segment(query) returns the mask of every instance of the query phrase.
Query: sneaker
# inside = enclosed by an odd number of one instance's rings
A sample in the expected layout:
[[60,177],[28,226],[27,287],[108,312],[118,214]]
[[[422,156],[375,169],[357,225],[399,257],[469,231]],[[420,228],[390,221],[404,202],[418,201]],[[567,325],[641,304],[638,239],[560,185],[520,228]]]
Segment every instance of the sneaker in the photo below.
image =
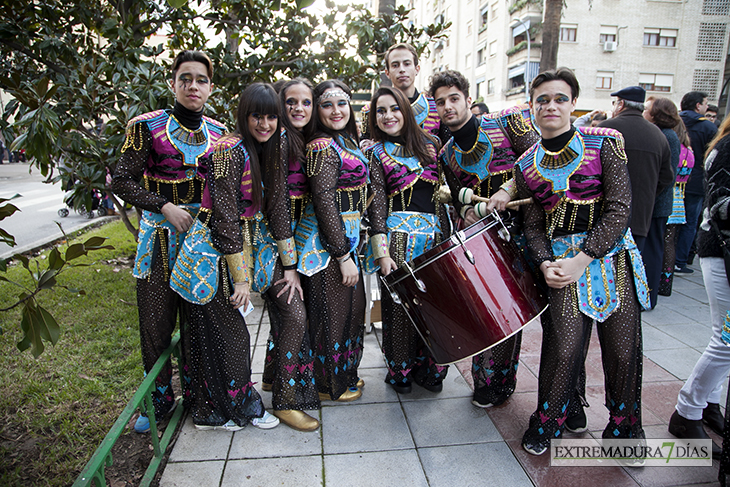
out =
[[676,266],[675,264],[675,272],[678,273],[683,273],[690,274],[694,272],[694,270],[686,266]]
[[265,411],[263,416],[260,418],[253,418],[251,421],[252,425],[261,429],[270,429],[275,427],[279,425],[280,421],[277,417]]
[[150,423],[148,417],[140,414],[136,421],[134,425],[134,431],[138,433],[146,433],[150,431]]
[[581,433],[587,431],[587,418],[583,406],[580,406],[578,411],[568,416],[565,422],[565,426],[567,430],[573,433]]
[[199,430],[223,430],[231,432],[239,431],[239,430],[243,429],[243,426],[240,426],[233,421],[234,420],[230,420],[222,425],[213,425],[195,424],[195,428]]
[[473,395],[472,404],[477,407],[484,408],[488,408],[498,406],[504,403],[511,395],[513,391],[511,388],[505,388],[494,386],[484,386],[475,390]]
[[545,439],[539,438],[529,439],[523,438],[522,445],[524,450],[533,455],[539,456],[545,453],[548,449],[550,444],[549,439]]

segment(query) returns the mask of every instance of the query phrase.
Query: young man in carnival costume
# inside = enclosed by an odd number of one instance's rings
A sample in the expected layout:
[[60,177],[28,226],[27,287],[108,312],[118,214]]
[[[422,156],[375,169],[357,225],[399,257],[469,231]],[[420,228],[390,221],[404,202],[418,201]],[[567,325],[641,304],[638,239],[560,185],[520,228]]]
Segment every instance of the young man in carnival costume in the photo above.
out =
[[[447,70],[432,76],[429,92],[433,95],[441,121],[453,134],[442,150],[440,156],[445,175],[451,191],[453,203],[465,226],[474,224],[494,209],[503,210],[514,194],[513,166],[517,158],[539,140],[539,134],[534,130],[527,105],[520,105],[497,112],[476,117],[470,110],[469,83],[462,74],[455,71]],[[474,356],[472,367],[475,393],[472,401],[475,406],[488,407],[500,405],[514,392],[521,341],[521,331],[490,350]],[[486,212],[482,213],[483,206],[474,207],[468,202],[460,202],[457,197],[461,188],[470,188],[476,195],[491,198],[486,207]]]
[[[199,207],[213,144],[226,130],[222,124],[203,115],[203,108],[212,90],[213,64],[205,53],[198,51],[183,51],[174,59],[170,84],[176,100],[173,110],[159,110],[141,115],[129,121],[125,140],[112,183],[112,191],[127,202],[142,210],[138,239],[138,246],[133,275],[137,278],[137,297],[142,351],[145,373],[150,371],[161,354],[170,344],[179,313],[180,318],[184,360],[188,350],[185,333],[186,305],[169,286],[169,277],[179,249]],[[157,378],[153,399],[156,419],[167,414],[175,404],[171,383],[172,369],[169,360]],[[149,421],[146,414],[142,414],[134,425],[137,432],[149,432]],[[185,385],[189,376],[185,359],[181,376],[185,396],[190,395]]]

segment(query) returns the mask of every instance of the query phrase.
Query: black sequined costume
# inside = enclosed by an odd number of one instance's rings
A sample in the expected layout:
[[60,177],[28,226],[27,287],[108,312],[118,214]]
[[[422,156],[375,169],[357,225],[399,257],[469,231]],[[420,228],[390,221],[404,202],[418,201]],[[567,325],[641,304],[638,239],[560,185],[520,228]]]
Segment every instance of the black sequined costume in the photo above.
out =
[[[263,382],[272,384],[273,398],[272,402],[275,410],[295,410],[320,409],[320,404],[314,378],[314,359],[308,327],[305,304],[296,292],[288,304],[289,290],[277,297],[285,284],[273,285],[263,294],[270,317],[270,336],[268,342]],[[301,216],[308,194],[308,186],[302,162],[290,157],[289,141],[284,131],[282,139],[280,171],[265,175],[269,189],[267,215],[270,231],[280,250],[271,282],[275,283],[284,277],[284,270],[296,270],[298,257],[294,246],[292,222],[296,223]]]
[[[609,421],[603,433],[603,438],[644,438],[641,416],[642,343],[639,299],[648,308],[648,295],[645,283],[640,288],[636,285],[643,275],[643,264],[627,229],[630,214],[631,192],[621,134],[611,129],[582,128],[568,134],[568,142],[555,152],[548,152],[549,141],[543,141],[524,154],[515,167],[518,198],[534,197],[538,204],[524,206],[524,230],[529,250],[537,263],[558,259],[556,242],[563,240],[579,243],[578,249],[595,259],[580,278],[585,279],[590,269],[594,288],[588,287],[589,304],[578,298],[585,289],[585,281],[579,281],[561,289],[549,288],[551,321],[543,321],[543,336],[539,376],[538,407],[530,419],[530,425],[523,438],[523,445],[548,445],[550,439],[561,436],[565,421],[580,404],[577,391],[580,372],[590,335],[592,320],[585,312],[594,308],[608,309],[597,322],[605,377],[606,405],[609,411]],[[614,293],[607,298],[601,293],[604,285]],[[604,272],[593,273],[596,263]],[[605,278],[607,270],[616,278]]]
[[[408,153],[406,147],[397,139],[380,142],[368,149],[371,173],[371,186],[375,196],[369,216],[372,227],[379,233],[386,227],[389,231],[389,255],[399,267],[441,242],[449,233],[448,214],[443,204],[436,202],[436,193],[439,186],[440,176],[436,156],[436,147],[431,143],[427,144],[433,159],[419,162],[414,155]],[[447,375],[448,367],[437,365],[401,305],[395,304],[385,286],[381,282],[381,296],[383,335],[383,350],[388,368],[385,382],[402,387],[412,379],[421,386],[433,386],[440,384]]]
[[[169,345],[179,316],[182,347],[181,380],[186,406],[191,392],[184,386],[189,380],[188,358],[189,346],[185,328],[187,305],[169,286],[170,270],[185,234],[177,231],[162,217],[161,208],[169,202],[183,206],[194,216],[201,201],[202,190],[212,145],[225,131],[225,127],[217,122],[176,104],[174,110],[152,112],[136,117],[128,123],[126,137],[112,183],[112,191],[126,202],[144,211],[140,225],[140,239],[134,273],[137,278],[137,297],[142,355],[145,373],[150,371],[161,354]],[[174,396],[171,383],[172,369],[169,360],[156,380],[156,390],[152,393],[157,418],[163,415],[173,406]],[[183,121],[192,127],[185,128]]]
[[[355,142],[345,133],[334,138],[324,137],[311,140],[306,147],[307,158],[306,171],[309,181],[317,229],[323,247],[303,256],[300,250],[299,269],[307,276],[302,279],[309,318],[312,343],[315,357],[315,381],[319,392],[328,394],[335,401],[349,388],[356,386],[358,379],[357,370],[362,357],[364,332],[365,294],[361,270],[358,283],[353,287],[347,287],[342,284],[342,276],[337,259],[350,253],[353,259],[357,259],[357,239],[360,227],[360,215],[364,208],[368,172],[365,158]],[[324,267],[310,275],[302,269],[318,258],[329,259]],[[302,231],[301,222],[296,234]]]
[[213,247],[225,257],[218,259],[218,287],[212,300],[202,305],[190,304],[191,367],[193,398],[192,417],[196,425],[219,426],[230,420],[243,427],[252,419],[262,417],[264,413],[263,403],[251,380],[250,359],[250,338],[244,318],[229,300],[232,291],[230,282],[253,282],[249,271],[253,264],[252,249],[260,213],[253,203],[251,196],[252,187],[250,161],[239,135],[226,135],[215,146],[198,219],[209,228]]
[[[506,109],[497,113],[485,115],[480,118],[474,117],[461,128],[445,146],[441,154],[445,174],[457,211],[461,212],[462,206],[456,199],[460,187],[472,188],[477,196],[491,197],[505,185],[505,190],[513,194],[510,188],[514,163],[518,157],[539,140],[539,135],[533,128],[528,107],[524,105]],[[522,335],[520,331],[512,337],[495,346],[488,351],[474,356],[472,360],[472,375],[475,389],[486,403],[497,404],[504,402],[515,390]],[[547,313],[543,313],[543,321]]]

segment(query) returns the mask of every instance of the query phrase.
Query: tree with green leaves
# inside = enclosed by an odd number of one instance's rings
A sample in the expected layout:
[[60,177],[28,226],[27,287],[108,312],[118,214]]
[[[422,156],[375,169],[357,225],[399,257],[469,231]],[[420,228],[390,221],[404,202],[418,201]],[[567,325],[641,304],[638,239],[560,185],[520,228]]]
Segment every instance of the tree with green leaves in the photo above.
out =
[[[171,0],[166,4],[151,0],[76,0],[71,2],[39,0],[6,3],[0,11],[0,88],[13,97],[1,114],[0,129],[13,150],[22,150],[50,183],[61,181],[73,190],[70,199],[75,205],[90,208],[93,190],[104,192],[107,170],[114,172],[127,121],[145,112],[172,107],[175,99],[168,86],[169,67],[176,52],[182,49],[204,49],[215,63],[214,90],[206,114],[234,128],[235,105],[244,87],[255,81],[271,82],[278,78],[301,76],[317,81],[327,78],[339,78],[355,89],[368,89],[380,70],[382,55],[392,43],[409,42],[422,53],[433,39],[444,36],[444,25],[413,26],[408,19],[408,10],[400,6],[376,18],[362,6],[337,5],[326,0],[324,15],[305,8],[313,0],[212,0],[208,3]],[[40,281],[41,271],[37,270],[36,290],[27,290],[17,298],[25,311],[35,306],[33,297],[41,290],[51,288],[56,281]],[[31,320],[26,335],[48,339],[39,320]],[[109,194],[131,233],[137,231],[118,200]],[[0,201],[0,221],[18,210],[11,203]],[[31,340],[33,354],[43,351],[40,340]],[[0,229],[0,241],[13,245],[12,237]],[[47,271],[53,270],[49,259]],[[92,242],[89,250],[99,246]]]

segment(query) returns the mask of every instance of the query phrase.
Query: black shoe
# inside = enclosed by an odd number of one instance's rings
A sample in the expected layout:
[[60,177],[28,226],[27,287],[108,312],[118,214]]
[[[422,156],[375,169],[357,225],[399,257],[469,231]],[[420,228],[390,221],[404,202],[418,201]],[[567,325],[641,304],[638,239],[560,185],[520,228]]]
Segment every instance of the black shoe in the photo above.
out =
[[[710,439],[702,425],[702,420],[690,420],[683,417],[675,410],[675,411],[671,417],[668,428],[669,433],[681,439]],[[720,460],[722,449],[713,442],[712,443],[712,456],[714,460]]]
[[410,393],[412,390],[412,385],[410,380],[408,380],[402,383],[394,383],[388,382],[391,386],[397,393],[404,394]]
[[685,265],[686,266],[675,266],[675,273],[684,273],[689,274],[694,272],[694,270],[690,268]]
[[438,393],[442,392],[443,388],[443,385],[442,380],[430,385],[428,384],[423,384],[416,381],[417,384],[421,387],[429,391],[434,393]]
[[549,449],[550,445],[549,439],[541,438],[529,438],[523,437],[522,444],[524,450],[533,455],[539,456],[545,453]]
[[573,413],[568,416],[565,422],[565,428],[569,431],[573,433],[581,433],[587,431],[587,418],[583,407],[581,404],[578,411]]
[[715,403],[708,403],[707,407],[703,411],[702,418],[702,422],[706,425],[713,431],[722,437],[724,430],[724,418],[720,410],[719,404]]
[[486,408],[498,406],[502,404],[511,396],[513,389],[496,386],[485,386],[475,390],[473,395],[472,404],[481,408]]

